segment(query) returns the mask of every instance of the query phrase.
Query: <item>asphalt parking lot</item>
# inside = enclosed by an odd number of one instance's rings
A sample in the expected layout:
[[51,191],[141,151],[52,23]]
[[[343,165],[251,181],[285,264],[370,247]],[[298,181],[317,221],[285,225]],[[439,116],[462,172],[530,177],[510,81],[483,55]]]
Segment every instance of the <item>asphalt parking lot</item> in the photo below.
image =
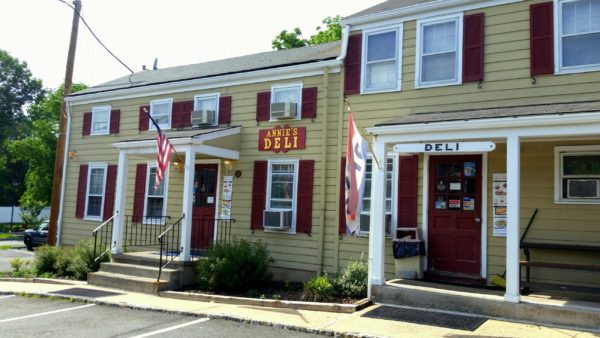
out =
[[34,253],[31,251],[27,251],[22,242],[10,241],[0,241],[0,246],[12,246],[11,249],[0,250],[0,272],[11,271],[10,261],[15,258],[20,258],[23,260],[32,260],[34,257]]
[[30,337],[37,336],[60,337],[156,337],[259,337],[264,338],[285,336],[290,337],[318,337],[314,335],[274,328],[228,321],[130,309],[65,301],[23,297],[15,295],[0,295],[0,337]]

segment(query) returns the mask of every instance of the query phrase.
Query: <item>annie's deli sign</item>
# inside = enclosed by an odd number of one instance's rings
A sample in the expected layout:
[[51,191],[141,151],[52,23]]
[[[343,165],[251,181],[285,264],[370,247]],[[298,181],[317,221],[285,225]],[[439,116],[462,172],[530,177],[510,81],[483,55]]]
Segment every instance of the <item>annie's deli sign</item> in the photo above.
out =
[[451,142],[443,143],[429,143],[407,144],[398,144],[394,146],[394,151],[401,153],[462,153],[485,152],[489,152],[495,150],[496,146],[494,142]]
[[306,139],[306,127],[290,127],[287,125],[283,126],[276,126],[272,129],[259,130],[259,141],[258,150],[262,151],[285,152],[297,149],[305,149]]

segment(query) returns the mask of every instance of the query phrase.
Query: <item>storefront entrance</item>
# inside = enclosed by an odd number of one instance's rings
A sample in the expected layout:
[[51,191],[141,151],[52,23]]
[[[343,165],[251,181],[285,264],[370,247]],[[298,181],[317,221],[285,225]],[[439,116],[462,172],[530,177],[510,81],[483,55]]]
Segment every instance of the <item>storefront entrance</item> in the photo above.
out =
[[216,193],[217,189],[218,164],[196,164],[195,169],[193,192],[193,211],[191,248],[194,250],[203,249],[207,249],[213,239],[214,235],[215,214],[217,199]]
[[428,265],[429,275],[433,278],[440,273],[446,276],[450,274],[480,276],[481,272],[481,233],[482,159],[481,155],[466,155],[462,156],[430,156],[429,173],[428,237]]

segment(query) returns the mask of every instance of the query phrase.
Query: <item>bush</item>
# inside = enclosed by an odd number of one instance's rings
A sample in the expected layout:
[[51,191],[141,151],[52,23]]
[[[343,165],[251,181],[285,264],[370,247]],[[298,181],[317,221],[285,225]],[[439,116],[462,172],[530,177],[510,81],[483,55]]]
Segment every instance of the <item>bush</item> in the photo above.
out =
[[333,284],[336,294],[342,297],[363,298],[367,296],[368,267],[367,263],[361,260],[351,261],[342,271],[333,278]]
[[98,271],[101,262],[110,261],[110,256],[106,255],[97,261],[94,260],[93,253],[93,245],[91,240],[85,240],[80,242],[77,246],[68,248],[59,248],[47,246],[43,246],[36,251],[36,256],[34,262],[35,271],[38,276],[49,277],[57,276],[62,277],[72,278],[80,280],[86,280],[88,272]]
[[317,302],[321,302],[326,301],[332,298],[333,294],[333,287],[327,276],[316,276],[304,284],[304,289],[302,297],[302,300],[306,301]]
[[17,257],[11,260],[10,263],[12,270],[12,274],[11,272],[12,277],[31,277],[35,274],[34,273],[31,268],[31,263],[30,261],[22,260],[23,259]]
[[260,241],[254,242],[243,240],[235,240],[230,243],[218,243],[213,245],[209,250],[206,258],[199,260],[197,267],[197,281],[200,288],[204,289],[220,291],[245,291],[263,287],[271,283],[272,275],[268,269],[268,265],[273,262],[266,245]]
[[34,262],[34,267],[37,274],[45,274],[43,273],[52,274],[56,274],[56,262],[60,253],[60,249],[52,246],[44,245],[36,250]]

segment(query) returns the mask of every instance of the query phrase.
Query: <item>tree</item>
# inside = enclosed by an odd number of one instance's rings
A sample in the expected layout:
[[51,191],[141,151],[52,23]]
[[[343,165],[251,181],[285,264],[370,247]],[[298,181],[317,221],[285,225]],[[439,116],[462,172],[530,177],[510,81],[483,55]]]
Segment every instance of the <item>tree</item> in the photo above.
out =
[[326,25],[326,29],[324,31],[320,26],[316,27],[317,33],[311,36],[309,40],[301,38],[302,34],[300,28],[295,28],[291,31],[284,30],[279,33],[272,42],[272,48],[276,50],[288,49],[321,44],[336,41],[341,39],[342,33],[340,22],[340,15],[326,18],[321,22]]

